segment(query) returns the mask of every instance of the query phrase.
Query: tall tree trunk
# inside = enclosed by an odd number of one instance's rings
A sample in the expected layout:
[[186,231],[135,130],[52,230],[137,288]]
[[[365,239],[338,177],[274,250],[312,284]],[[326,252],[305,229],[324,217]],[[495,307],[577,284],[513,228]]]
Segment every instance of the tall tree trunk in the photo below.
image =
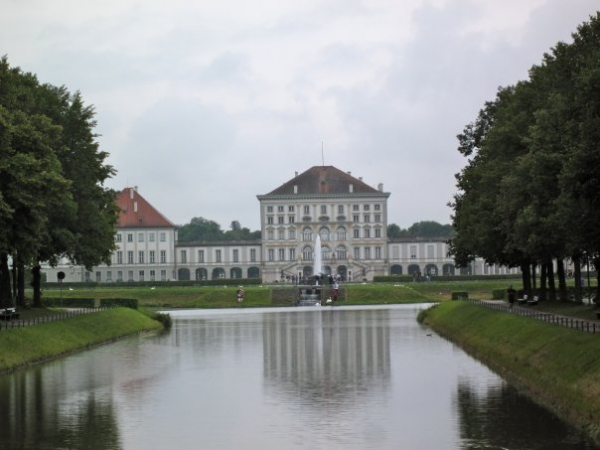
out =
[[12,280],[12,285],[13,289],[12,291],[13,297],[11,300],[11,306],[12,306],[16,305],[17,299],[18,284],[17,279],[17,263],[18,253],[15,255],[13,255],[12,264],[11,276]]
[[16,303],[18,306],[23,308],[26,307],[25,290],[25,266],[21,261],[17,268],[17,290]]
[[533,262],[532,264],[531,262],[531,289],[530,296],[536,295],[535,294],[536,289],[537,291],[537,275],[536,271],[537,267],[537,263]]
[[529,296],[530,299],[531,297],[531,272],[530,268],[531,268],[529,261],[524,261],[521,265],[523,288],[524,294]]
[[568,301],[568,294],[567,290],[565,270],[564,263],[564,259],[557,259],[557,266],[558,288],[559,294],[558,298],[563,302]]
[[39,264],[35,264],[31,270],[32,274],[33,301],[33,307],[42,307],[41,300],[41,267]]
[[545,301],[546,299],[547,280],[548,266],[546,262],[543,262],[541,266],[540,283],[539,300],[541,301]]
[[579,255],[572,258],[574,266],[575,296],[575,301],[580,304],[582,300],[582,286],[581,279],[582,275],[581,272],[580,257]]
[[0,307],[12,306],[12,300],[11,279],[9,267],[8,262],[8,254],[1,254],[0,257]]

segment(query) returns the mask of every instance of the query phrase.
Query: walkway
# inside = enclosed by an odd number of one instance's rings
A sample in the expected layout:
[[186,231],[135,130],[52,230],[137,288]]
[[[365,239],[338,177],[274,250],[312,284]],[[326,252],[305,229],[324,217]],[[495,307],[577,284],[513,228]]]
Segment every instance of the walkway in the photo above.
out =
[[59,313],[51,315],[27,319],[17,319],[6,321],[0,321],[0,330],[7,330],[30,326],[45,323],[52,322],[84,314],[88,314],[105,310],[111,307],[99,307],[97,308],[75,308]]
[[549,323],[574,329],[585,332],[594,333],[600,333],[600,321],[586,320],[539,311],[535,310],[535,306],[525,307],[515,305],[511,310],[508,304],[501,300],[463,300],[473,304],[484,306],[496,310],[533,318]]

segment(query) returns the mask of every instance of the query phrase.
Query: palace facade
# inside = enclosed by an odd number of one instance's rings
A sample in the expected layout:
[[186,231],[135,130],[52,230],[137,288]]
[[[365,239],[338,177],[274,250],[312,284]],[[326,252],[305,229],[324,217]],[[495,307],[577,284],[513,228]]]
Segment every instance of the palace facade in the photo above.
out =
[[[444,239],[387,239],[389,193],[384,192],[382,183],[374,188],[357,178],[332,166],[314,166],[266,194],[258,196],[262,239],[254,241],[195,242],[178,242],[177,226],[165,217],[139,193],[136,186],[122,189],[116,199],[120,212],[115,234],[116,248],[111,257],[111,264],[94,267],[91,271],[64,262],[55,267],[44,267],[48,282],[56,281],[58,272],[64,272],[64,282],[82,282],[153,281],[262,278],[264,283],[301,280],[313,276],[313,259],[316,236],[320,236],[324,273],[338,274],[346,281],[371,281],[376,275],[403,274],[429,276],[457,274]],[[478,260],[461,273],[490,274],[509,273],[505,267],[491,267]]]

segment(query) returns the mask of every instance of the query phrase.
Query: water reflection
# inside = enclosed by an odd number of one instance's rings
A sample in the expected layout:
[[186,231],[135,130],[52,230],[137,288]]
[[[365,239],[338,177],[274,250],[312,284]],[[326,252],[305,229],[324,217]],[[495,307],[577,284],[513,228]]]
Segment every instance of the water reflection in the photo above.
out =
[[168,334],[137,336],[27,370],[0,377],[0,449],[95,449],[120,450],[185,449],[286,449],[290,447],[333,450],[394,449],[598,449],[569,427],[516,392],[493,373],[452,344],[416,323],[417,307],[330,308],[223,311],[183,311],[174,313],[174,329]]

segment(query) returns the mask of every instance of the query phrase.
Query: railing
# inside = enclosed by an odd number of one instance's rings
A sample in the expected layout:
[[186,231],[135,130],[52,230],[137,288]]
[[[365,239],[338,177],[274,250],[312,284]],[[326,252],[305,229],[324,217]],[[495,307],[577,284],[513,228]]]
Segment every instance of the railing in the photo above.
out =
[[15,319],[7,321],[0,321],[0,330],[8,330],[30,326],[62,320],[80,315],[94,313],[110,309],[113,307],[100,307],[96,308],[78,308],[51,315],[32,318],[20,319]]
[[466,299],[467,302],[492,309],[511,313],[540,320],[551,324],[568,327],[569,328],[585,332],[594,333],[600,333],[600,324],[596,327],[597,324],[591,320],[579,319],[557,315],[550,313],[535,311],[534,309],[524,308],[511,308],[506,304],[494,302],[475,300],[470,300]]

